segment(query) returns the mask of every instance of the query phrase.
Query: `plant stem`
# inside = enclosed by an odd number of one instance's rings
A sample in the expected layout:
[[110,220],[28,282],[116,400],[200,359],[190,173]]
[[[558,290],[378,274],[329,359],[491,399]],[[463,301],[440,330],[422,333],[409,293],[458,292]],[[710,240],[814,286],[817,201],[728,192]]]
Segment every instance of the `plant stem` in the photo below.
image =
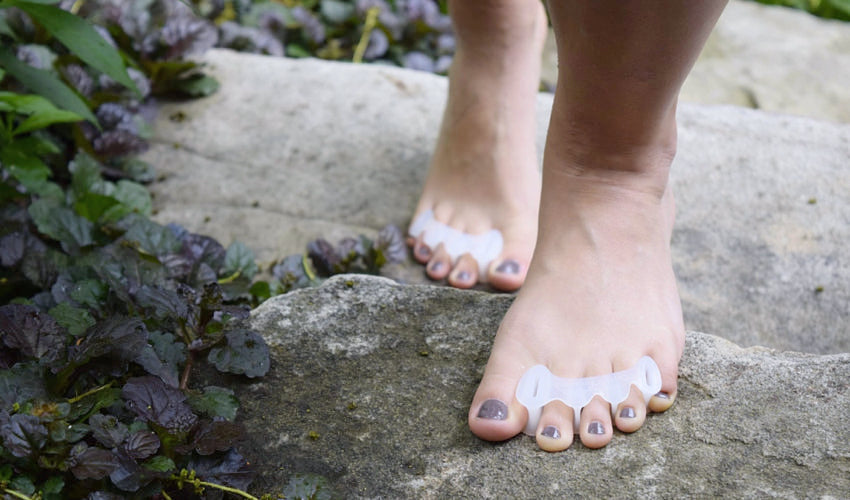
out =
[[26,495],[26,494],[13,490],[4,487],[3,492],[13,497],[18,498],[24,500],[32,500],[32,497]]
[[187,360],[182,374],[179,386],[181,390],[186,390],[188,387],[188,383],[190,372],[194,361],[195,355],[194,351],[189,350]]
[[68,398],[68,403],[72,404],[77,402],[91,395],[100,391],[108,388],[112,386],[113,382],[109,382],[109,383],[99,387],[90,390],[82,394],[69,399]]
[[369,42],[371,33],[375,27],[380,8],[375,6],[368,9],[366,18],[364,24],[363,32],[354,53],[352,62],[357,63],[361,63]]

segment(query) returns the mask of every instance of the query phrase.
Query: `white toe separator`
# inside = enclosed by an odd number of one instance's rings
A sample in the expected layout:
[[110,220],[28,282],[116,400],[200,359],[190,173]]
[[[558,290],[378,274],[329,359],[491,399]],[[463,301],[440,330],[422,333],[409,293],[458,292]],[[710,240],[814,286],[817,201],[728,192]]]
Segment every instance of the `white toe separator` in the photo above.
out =
[[409,236],[416,238],[422,236],[423,242],[434,250],[441,242],[444,248],[451,258],[453,263],[461,256],[468,253],[475,259],[479,266],[478,281],[486,281],[488,267],[493,260],[500,255],[503,247],[503,237],[499,230],[493,229],[485,233],[474,235],[463,232],[436,220],[432,210],[427,210],[416,217],[410,227]]
[[529,369],[520,380],[516,393],[517,400],[528,409],[529,418],[524,432],[529,435],[535,435],[543,407],[552,401],[559,400],[574,410],[574,431],[578,432],[581,409],[589,403],[594,396],[598,395],[611,404],[612,413],[616,412],[618,405],[628,397],[632,384],[642,392],[645,402],[648,403],[651,397],[659,392],[662,384],[660,371],[654,360],[648,356],[644,356],[630,369],[599,376],[580,378],[563,378],[555,376],[544,365],[536,365]]

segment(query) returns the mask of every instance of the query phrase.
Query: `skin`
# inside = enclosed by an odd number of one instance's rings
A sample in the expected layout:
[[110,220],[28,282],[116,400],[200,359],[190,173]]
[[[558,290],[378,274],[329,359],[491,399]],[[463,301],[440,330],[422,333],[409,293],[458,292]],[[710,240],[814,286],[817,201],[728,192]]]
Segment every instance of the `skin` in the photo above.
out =
[[[540,20],[539,2],[525,0],[474,2],[455,1],[449,5],[459,40],[444,123],[417,212],[433,208],[437,219],[470,234],[499,228],[506,241],[502,256],[489,267],[488,280],[498,288],[510,290],[523,285],[498,330],[489,361],[469,411],[470,430],[483,439],[500,442],[523,431],[528,413],[513,397],[518,380],[531,365],[544,364],[557,376],[574,378],[600,375],[631,368],[642,355],[652,356],[662,372],[662,391],[646,404],[635,388],[613,415],[609,403],[595,397],[581,412],[578,436],[584,447],[599,448],[611,441],[615,428],[627,433],[640,429],[648,412],[666,411],[675,400],[677,372],[685,338],[681,307],[670,257],[670,240],[676,209],[667,176],[676,151],[676,104],[680,88],[726,2],[717,0],[699,2],[606,0],[591,2],[552,0],[548,6],[558,45],[560,69],[544,157],[542,189],[534,167],[532,84],[539,76]],[[477,264],[467,255],[452,264],[441,248],[423,250],[422,240],[411,239],[415,254],[432,277],[465,289],[478,281]],[[546,451],[564,451],[574,440],[573,411],[557,401],[545,406],[537,431],[537,444]],[[506,276],[495,271],[506,258],[519,262],[520,271]]]

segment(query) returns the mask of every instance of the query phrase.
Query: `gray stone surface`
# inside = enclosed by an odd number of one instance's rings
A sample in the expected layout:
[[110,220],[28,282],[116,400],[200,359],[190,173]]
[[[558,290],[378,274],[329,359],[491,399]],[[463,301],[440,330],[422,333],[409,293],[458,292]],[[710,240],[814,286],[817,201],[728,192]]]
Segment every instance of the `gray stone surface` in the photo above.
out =
[[487,358],[493,332],[512,299],[510,295],[458,291],[446,287],[397,285],[386,279],[351,275],[334,278],[320,288],[296,292],[268,301],[253,313],[252,326],[265,333],[273,351],[270,375],[257,382],[232,385],[245,403],[239,417],[249,428],[248,456],[261,472],[255,491],[277,492],[294,472],[312,472],[328,476],[340,497],[355,498],[844,498],[850,490],[850,430],[845,421],[850,402],[850,354],[816,356],[758,348],[742,349],[715,336],[690,331],[680,369],[679,399],[666,414],[651,415],[642,429],[629,436],[618,433],[604,450],[588,450],[578,443],[562,454],[539,452],[532,438],[521,436],[497,445],[480,441],[467,430],[466,411]]
[[[799,10],[758,4],[752,1],[733,0],[728,5],[683,87],[681,97],[684,102],[707,104],[726,104],[792,114],[845,123],[850,122],[850,93],[847,86],[850,81],[850,23],[818,18]],[[550,86],[557,80],[557,59],[553,35],[550,31],[543,59],[543,81]]]
[[[309,240],[322,236],[332,240],[361,233],[373,236],[387,222],[406,227],[421,188],[445,99],[445,78],[394,68],[272,58],[212,50],[207,57],[210,71],[221,81],[221,91],[208,99],[165,105],[156,124],[154,148],[145,156],[164,177],[152,187],[160,221],[175,221],[227,243],[237,238],[253,248],[264,265],[289,254],[302,252]],[[850,261],[845,243],[850,240],[850,127],[738,108],[682,105],[680,109],[680,149],[673,171],[679,210],[674,250],[688,328],[719,334],[740,344],[822,353],[850,352]],[[408,283],[426,282],[421,267],[409,262],[389,270],[389,275]],[[541,93],[538,103],[539,145],[543,142],[552,96]]]

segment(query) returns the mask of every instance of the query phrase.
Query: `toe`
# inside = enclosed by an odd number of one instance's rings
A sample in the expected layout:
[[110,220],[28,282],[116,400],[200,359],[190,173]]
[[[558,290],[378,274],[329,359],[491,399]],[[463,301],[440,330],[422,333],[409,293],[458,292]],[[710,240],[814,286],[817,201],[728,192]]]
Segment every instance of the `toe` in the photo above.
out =
[[478,277],[478,267],[476,261],[468,254],[463,254],[457,261],[448,278],[449,284],[457,288],[470,288],[476,284]]
[[488,282],[495,288],[504,291],[513,291],[518,289],[524,282],[528,267],[527,263],[512,257],[506,257],[490,264],[488,271]]
[[[670,355],[665,356],[664,353],[656,353],[653,357],[658,364],[661,372],[662,384],[661,390],[649,399],[648,406],[649,410],[653,412],[662,412],[668,410],[673,404],[677,394],[678,358]],[[674,362],[665,362],[665,360],[674,360]]]
[[426,267],[426,273],[431,279],[438,280],[445,279],[451,270],[451,258],[440,244],[433,253],[432,257]]
[[580,438],[583,445],[589,448],[601,448],[609,443],[613,434],[610,412],[610,405],[599,396],[595,396],[588,405],[583,408],[581,414],[579,432]]
[[654,412],[663,412],[669,409],[673,404],[676,397],[676,393],[675,389],[669,390],[662,387],[662,390],[650,398],[648,405],[649,409]]
[[432,249],[423,241],[421,237],[416,239],[413,245],[413,256],[419,263],[425,264],[430,261],[433,253]]
[[626,400],[619,404],[614,416],[614,424],[621,432],[630,433],[636,431],[643,425],[646,415],[646,405],[642,393],[636,387],[632,386],[630,393]]
[[536,433],[536,441],[538,445],[542,450],[550,452],[556,452],[565,450],[573,443],[573,410],[558,400],[544,406]]

